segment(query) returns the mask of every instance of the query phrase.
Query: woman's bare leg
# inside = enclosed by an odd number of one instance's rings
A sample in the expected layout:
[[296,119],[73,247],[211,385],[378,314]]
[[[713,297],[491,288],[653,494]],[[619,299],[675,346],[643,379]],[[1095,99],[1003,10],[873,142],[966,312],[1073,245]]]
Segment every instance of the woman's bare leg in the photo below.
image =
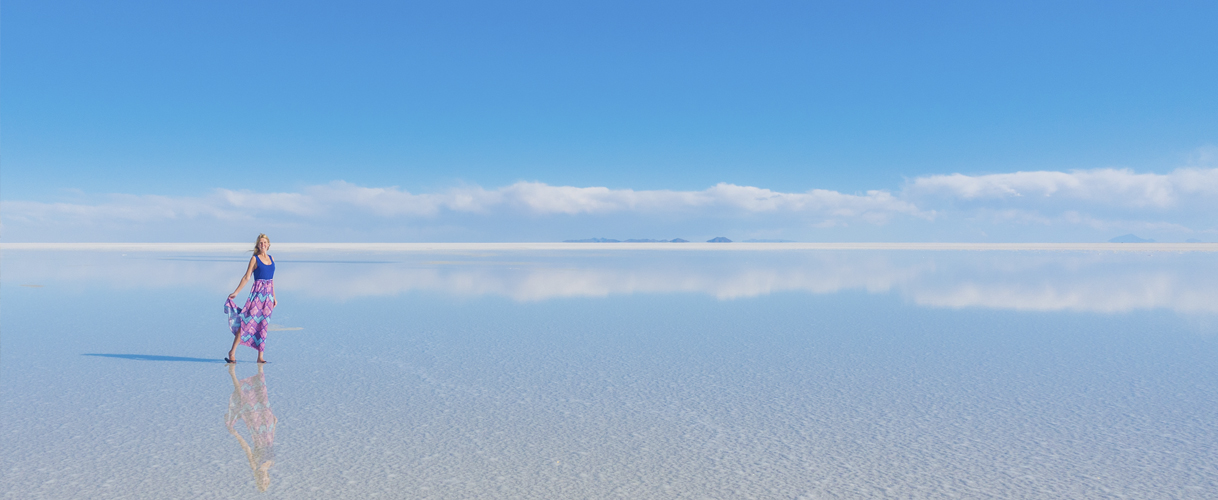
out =
[[[228,354],[228,359],[235,361],[235,351],[240,339],[240,335],[234,335],[234,340],[231,348]],[[260,355],[261,358],[261,352]]]

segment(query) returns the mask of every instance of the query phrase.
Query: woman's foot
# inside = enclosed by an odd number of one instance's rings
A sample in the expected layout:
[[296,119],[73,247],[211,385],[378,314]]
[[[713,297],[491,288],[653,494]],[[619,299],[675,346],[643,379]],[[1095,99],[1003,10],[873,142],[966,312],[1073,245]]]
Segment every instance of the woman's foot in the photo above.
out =
[[233,364],[231,363],[236,363],[235,358],[235,352],[231,351],[228,354],[228,356],[224,358],[226,363]]
[[260,353],[259,357],[258,355],[257,363],[265,363],[267,362]]

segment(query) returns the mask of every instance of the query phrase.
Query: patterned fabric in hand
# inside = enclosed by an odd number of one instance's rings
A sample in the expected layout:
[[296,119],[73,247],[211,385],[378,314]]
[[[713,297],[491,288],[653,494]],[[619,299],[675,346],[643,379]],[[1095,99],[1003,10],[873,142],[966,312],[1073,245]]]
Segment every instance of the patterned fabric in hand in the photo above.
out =
[[240,343],[256,349],[260,352],[264,351],[270,317],[274,308],[274,295],[273,280],[255,280],[251,288],[251,292],[243,307],[237,307],[231,298],[226,300],[224,311],[228,316],[230,331],[235,335],[241,335]]

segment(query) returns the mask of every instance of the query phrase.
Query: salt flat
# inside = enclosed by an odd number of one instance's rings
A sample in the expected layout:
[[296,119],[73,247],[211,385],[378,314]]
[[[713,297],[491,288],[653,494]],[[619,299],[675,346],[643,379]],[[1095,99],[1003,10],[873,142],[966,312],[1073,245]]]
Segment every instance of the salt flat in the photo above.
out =
[[[791,248],[789,252],[636,251],[619,245],[404,247],[295,247],[276,243],[278,308],[261,379],[251,351],[242,347],[233,375],[220,360],[228,344],[220,308],[244,268],[247,246],[3,248],[0,277],[0,434],[5,498],[859,498],[1017,497],[1022,498],[1208,498],[1218,495],[1218,470],[1212,451],[1218,443],[1218,288],[1213,279],[1218,266],[1206,252],[1092,250],[952,252],[910,247],[900,251]],[[266,404],[278,421],[270,454],[249,454],[225,424],[235,380],[264,383]],[[272,456],[266,492],[260,492],[251,460]],[[248,443],[253,437],[239,422],[233,430]]]
[[[582,251],[624,250],[628,251],[649,250],[689,251],[702,250],[729,251],[804,250],[960,250],[983,251],[1094,251],[1127,252],[1218,252],[1218,243],[912,243],[871,243],[867,242],[823,243],[747,243],[743,242],[723,243],[560,243],[539,242],[519,243],[293,243],[276,243],[277,250],[296,252],[356,251],[403,252],[504,251],[543,251],[547,250]],[[0,245],[0,249],[23,250],[177,252],[233,252],[245,249],[249,243],[7,243]]]

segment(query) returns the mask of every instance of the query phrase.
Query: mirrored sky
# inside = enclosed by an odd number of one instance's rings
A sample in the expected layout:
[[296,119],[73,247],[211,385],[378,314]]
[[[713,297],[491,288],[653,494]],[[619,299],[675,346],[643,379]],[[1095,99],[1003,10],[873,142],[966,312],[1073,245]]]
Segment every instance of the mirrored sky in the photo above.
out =
[[[1218,313],[1218,263],[1210,253],[1133,252],[975,251],[795,251],[747,251],[720,252],[576,251],[388,252],[361,251],[276,253],[284,273],[276,281],[277,290],[341,302],[363,297],[421,293],[455,296],[500,296],[524,303],[571,297],[601,297],[643,294],[700,294],[728,300],[782,293],[829,294],[854,291],[897,295],[909,303],[938,308],[978,308],[1029,311],[1082,311],[1110,313],[1158,309],[1187,313]],[[49,284],[110,288],[193,288],[220,292],[233,288],[247,258],[242,253],[153,252],[39,252],[6,250],[4,282],[14,285]]]
[[220,308],[244,269],[248,253],[186,248],[178,251],[3,251],[0,274],[0,496],[18,498],[759,498],[1215,498],[1218,477],[1213,466],[1218,407],[1218,289],[1213,252],[979,251],[650,251],[585,249],[576,251],[295,252],[274,250],[279,305],[271,319],[266,365],[255,365],[253,350],[239,346],[235,367],[221,361],[232,341]]

